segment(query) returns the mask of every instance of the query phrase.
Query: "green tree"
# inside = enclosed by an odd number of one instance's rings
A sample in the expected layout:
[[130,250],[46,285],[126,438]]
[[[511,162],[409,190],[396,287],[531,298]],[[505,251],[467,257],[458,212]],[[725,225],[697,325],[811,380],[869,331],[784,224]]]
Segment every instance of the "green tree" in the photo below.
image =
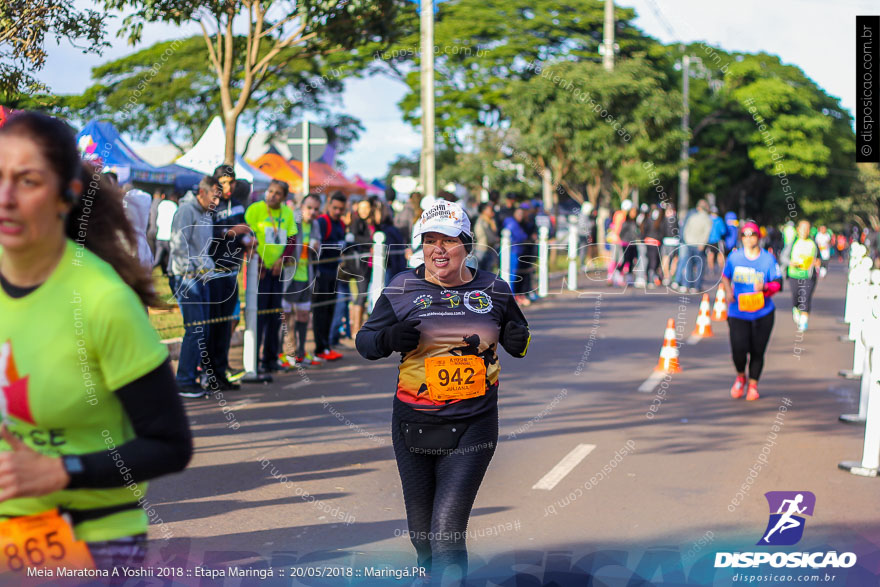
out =
[[237,123],[260,89],[296,61],[320,55],[348,52],[367,41],[378,41],[390,35],[390,25],[396,13],[397,0],[294,0],[290,2],[267,0],[211,0],[200,2],[189,0],[103,0],[106,8],[130,11],[124,19],[120,33],[126,35],[132,44],[140,40],[144,22],[165,22],[179,25],[186,22],[197,22],[201,28],[211,70],[214,74],[220,98],[220,108],[226,131],[225,160],[231,164],[234,159]]
[[[97,117],[111,120],[120,130],[143,142],[158,134],[183,152],[183,143],[192,143],[203,133],[214,116],[222,113],[222,100],[204,41],[200,36],[162,42],[92,69],[92,75],[95,83],[81,95],[64,99],[70,113],[82,121]],[[289,126],[305,110],[326,114],[323,106],[325,99],[342,91],[342,69],[325,66],[326,74],[321,71],[322,60],[313,57],[294,60],[255,90],[240,119],[253,135],[259,128],[277,132]],[[244,65],[237,62],[232,69],[236,75],[233,85],[242,83]],[[236,37],[235,42],[241,49],[247,43],[243,37]],[[242,57],[244,52],[239,50],[235,55]]]
[[[443,142],[461,146],[461,129],[472,126],[500,128],[507,124],[501,106],[511,96],[512,82],[532,79],[540,67],[555,61],[600,60],[598,48],[602,40],[603,4],[594,0],[455,0],[439,4],[434,33],[436,127]],[[396,25],[401,32],[400,39],[386,48],[369,47],[393,75],[407,84],[410,89],[400,104],[406,120],[414,125],[421,124],[419,67],[421,60],[417,12],[411,8],[400,12]],[[616,8],[616,41],[620,47],[620,57],[625,58],[657,44],[630,24],[636,13],[630,8]],[[659,52],[650,57],[663,58]]]
[[692,159],[691,191],[716,193],[721,207],[770,221],[782,222],[791,213],[805,212],[814,203],[848,196],[858,175],[854,163],[854,140],[851,117],[840,105],[838,99],[830,96],[795,66],[783,64],[778,57],[762,53],[754,55],[738,54],[729,55],[720,50],[711,49],[726,66],[724,71],[714,71],[724,84],[712,91],[706,79],[692,80],[691,101],[693,137],[691,143],[697,150]]
[[0,4],[0,98],[6,104],[13,104],[23,97],[49,89],[32,75],[45,65],[46,53],[45,45],[47,38],[53,38],[60,43],[63,38],[82,51],[99,53],[107,44],[104,40],[104,14],[91,9],[77,9],[73,0],[3,0]]
[[563,187],[572,198],[581,203],[588,199],[596,206],[601,192],[608,196],[613,185],[626,195],[633,187],[650,184],[648,174],[643,163],[651,163],[659,172],[667,169],[675,158],[683,133],[678,127],[681,113],[681,97],[677,90],[669,91],[663,88],[664,76],[643,58],[621,60],[610,73],[593,62],[562,63],[546,68],[530,81],[514,83],[504,111],[510,118],[514,139],[510,147],[514,152],[521,151],[529,154],[541,169],[549,167],[554,183]]

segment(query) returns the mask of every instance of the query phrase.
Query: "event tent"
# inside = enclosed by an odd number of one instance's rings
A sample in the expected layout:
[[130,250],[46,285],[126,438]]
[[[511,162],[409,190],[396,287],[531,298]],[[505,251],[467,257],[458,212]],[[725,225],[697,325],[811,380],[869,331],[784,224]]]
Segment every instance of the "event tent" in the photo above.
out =
[[303,180],[298,171],[292,168],[284,157],[275,153],[266,153],[257,159],[250,162],[257,169],[273,178],[287,183],[292,193],[301,193]]
[[[175,161],[176,164],[204,174],[212,174],[216,168],[223,163],[225,154],[225,130],[220,117],[215,117],[205,132],[195,145],[186,153]],[[255,192],[266,191],[272,178],[247,163],[240,155],[236,154],[234,169],[237,177],[249,181],[252,185]]]
[[[309,181],[311,193],[332,193],[336,191],[341,191],[347,195],[354,194],[364,195],[367,190],[347,180],[342,173],[323,162],[317,161],[310,163],[309,168]],[[287,182],[292,192],[302,193],[303,182],[302,173],[302,162],[297,160],[285,160],[280,154],[269,152],[251,162],[255,167],[276,179]]]
[[[321,193],[332,193],[336,191],[340,191],[347,195],[356,194],[361,195],[365,195],[366,191],[361,187],[349,181],[342,172],[321,161],[310,162],[309,169],[310,176],[309,181],[312,192]],[[288,161],[290,166],[302,176],[302,161],[292,159]]]
[[364,189],[367,195],[375,195],[384,196],[385,190],[379,188],[371,183],[366,182],[360,175],[354,175],[353,182],[360,187]]
[[89,121],[77,135],[78,146],[83,160],[101,162],[103,166],[103,172],[111,171],[117,174],[120,183],[135,182],[164,185],[172,185],[176,175],[173,171],[154,167],[145,161],[128,146],[112,123],[96,120]]

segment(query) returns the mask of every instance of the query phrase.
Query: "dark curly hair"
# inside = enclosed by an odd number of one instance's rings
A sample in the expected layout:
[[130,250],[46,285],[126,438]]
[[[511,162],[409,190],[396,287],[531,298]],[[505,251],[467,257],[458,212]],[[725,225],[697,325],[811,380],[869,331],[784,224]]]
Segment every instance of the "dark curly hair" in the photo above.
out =
[[[80,160],[74,131],[61,120],[36,112],[26,111],[14,114],[0,130],[0,136],[15,136],[28,138],[38,146],[59,180],[60,192],[57,196],[72,205],[64,226],[66,237],[79,243],[112,266],[126,284],[134,290],[145,306],[164,306],[156,294],[151,275],[140,264],[136,255],[137,243],[134,231],[125,213],[120,190],[97,168]],[[83,183],[83,194],[74,194],[69,187],[72,181],[78,178]]]

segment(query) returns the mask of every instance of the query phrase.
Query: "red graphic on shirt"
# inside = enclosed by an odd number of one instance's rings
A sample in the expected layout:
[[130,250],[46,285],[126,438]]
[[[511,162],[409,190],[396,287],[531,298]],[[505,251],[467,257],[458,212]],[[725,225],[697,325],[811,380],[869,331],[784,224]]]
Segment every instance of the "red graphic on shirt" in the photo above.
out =
[[0,348],[0,390],[3,394],[0,398],[0,407],[4,416],[8,415],[31,424],[35,424],[30,408],[28,398],[28,376],[20,377],[13,356],[11,341],[7,340]]

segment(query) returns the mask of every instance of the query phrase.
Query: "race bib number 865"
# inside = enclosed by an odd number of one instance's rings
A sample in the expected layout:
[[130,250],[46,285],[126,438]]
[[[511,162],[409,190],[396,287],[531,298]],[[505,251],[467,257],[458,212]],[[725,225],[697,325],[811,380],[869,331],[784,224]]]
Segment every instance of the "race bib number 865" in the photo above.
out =
[[17,517],[0,524],[0,573],[12,572],[22,573],[29,567],[62,567],[90,569],[95,567],[86,543],[82,541],[76,541],[70,525],[54,510],[37,515]]

